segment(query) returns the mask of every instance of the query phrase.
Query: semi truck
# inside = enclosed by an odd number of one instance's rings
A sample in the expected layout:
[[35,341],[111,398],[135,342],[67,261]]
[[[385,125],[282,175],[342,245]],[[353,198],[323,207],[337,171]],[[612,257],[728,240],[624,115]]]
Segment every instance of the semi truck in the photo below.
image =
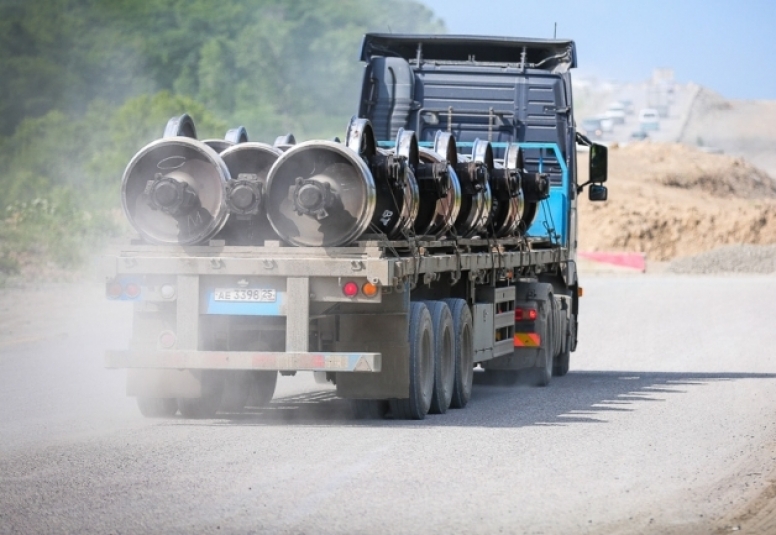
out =
[[[570,72],[578,60],[574,41],[471,36],[374,34],[365,34],[359,55],[365,66],[360,99],[343,139],[296,141],[292,135],[279,136],[273,144],[250,141],[243,127],[230,130],[223,140],[197,140],[194,120],[186,114],[170,119],[162,137],[141,149],[130,162],[121,181],[124,212],[139,235],[130,244],[104,259],[107,298],[133,304],[133,324],[128,349],[107,351],[106,367],[127,370],[127,390],[146,417],[204,418],[271,403],[278,377],[312,371],[319,382],[335,384],[337,396],[350,400],[355,418],[418,419],[468,405],[475,371],[509,384],[522,378],[542,387],[569,370],[571,353],[577,348],[581,289],[576,268],[577,204],[586,186],[590,202],[606,201],[607,150],[575,131]],[[578,174],[577,150],[588,153],[588,169]]]

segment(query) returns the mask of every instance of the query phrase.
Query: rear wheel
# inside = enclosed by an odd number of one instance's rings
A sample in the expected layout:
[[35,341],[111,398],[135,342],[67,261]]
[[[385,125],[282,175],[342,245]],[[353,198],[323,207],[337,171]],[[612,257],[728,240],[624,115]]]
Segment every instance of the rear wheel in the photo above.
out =
[[552,374],[557,377],[564,376],[568,373],[570,365],[570,352],[567,350],[565,350],[555,357]]
[[567,333],[561,352],[555,357],[553,369],[553,376],[564,376],[568,373],[570,365],[570,350],[574,337],[573,327],[574,323],[574,317],[572,316],[568,321],[565,330]]
[[178,410],[177,400],[173,398],[152,398],[138,397],[137,400],[138,408],[143,416],[149,418],[168,418],[174,416]]
[[441,301],[426,301],[426,305],[431,315],[434,337],[434,362],[435,374],[432,400],[429,413],[442,414],[446,412],[451,403],[454,388],[455,370],[455,360],[452,317],[448,305]]
[[221,403],[224,385],[224,376],[216,371],[206,371],[202,371],[201,382],[201,397],[197,398],[178,398],[177,404],[182,416],[193,419],[210,418],[214,416],[220,407]]
[[252,384],[250,372],[244,371],[226,371],[224,379],[224,391],[222,396],[220,408],[222,412],[235,413],[239,413],[243,411],[249,396]]
[[472,318],[468,304],[462,299],[446,299],[445,301],[451,311],[453,326],[454,354],[454,376],[452,396],[450,406],[454,408],[465,408],[471,396],[474,373],[473,355],[474,357]]
[[421,302],[412,302],[410,306],[409,325],[409,346],[410,351],[409,360],[410,374],[409,397],[405,399],[394,399],[390,401],[391,412],[395,419],[410,419],[421,420],[428,413],[433,395],[434,383],[434,336],[431,315],[425,304]]
[[543,347],[541,352],[543,359],[537,363],[538,367],[534,369],[535,377],[535,384],[538,386],[547,386],[550,382],[553,373],[554,357],[556,350],[557,320],[556,303],[554,297],[550,294],[548,301],[548,305],[550,309],[546,322],[546,328]]
[[541,386],[543,387],[549,385],[553,371],[553,358],[548,348],[545,348],[543,352],[543,359],[541,367],[533,369],[535,376],[534,384],[537,386]]
[[278,371],[255,371],[251,373],[252,383],[252,387],[248,401],[249,406],[263,407],[269,404],[274,396],[278,375]]

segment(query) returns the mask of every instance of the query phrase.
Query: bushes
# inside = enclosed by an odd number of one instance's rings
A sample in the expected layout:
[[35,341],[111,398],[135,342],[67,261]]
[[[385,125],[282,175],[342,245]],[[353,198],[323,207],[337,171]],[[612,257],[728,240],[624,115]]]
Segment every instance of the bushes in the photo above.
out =
[[40,266],[50,264],[66,270],[80,267],[91,252],[98,251],[108,239],[128,230],[120,205],[120,186],[123,169],[134,153],[144,145],[160,137],[168,118],[188,111],[196,117],[198,129],[205,136],[223,136],[227,126],[205,111],[202,105],[188,98],[162,92],[131,99],[117,110],[100,101],[94,102],[82,117],[69,117],[59,111],[52,111],[40,118],[24,120],[14,135],[0,144],[0,189],[3,193],[0,215],[0,280],[16,273],[36,277]]
[[109,210],[90,211],[83,208],[68,189],[51,193],[51,199],[37,198],[27,202],[18,201],[6,207],[0,222],[0,283],[9,276],[23,273],[29,277],[34,277],[54,267],[65,270],[72,270],[83,265],[89,254],[99,249],[105,239],[120,232],[121,224]]

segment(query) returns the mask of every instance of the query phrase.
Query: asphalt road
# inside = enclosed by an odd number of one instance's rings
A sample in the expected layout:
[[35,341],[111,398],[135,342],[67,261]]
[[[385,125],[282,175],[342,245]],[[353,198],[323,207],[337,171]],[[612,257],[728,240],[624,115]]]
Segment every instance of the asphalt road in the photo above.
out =
[[[596,533],[705,533],[736,527],[756,499],[771,490],[776,454],[776,331],[773,327],[776,278],[646,276],[586,277],[579,351],[572,355],[572,371],[546,388],[476,385],[469,407],[419,422],[349,420],[347,406],[309,376],[282,378],[271,409],[206,421],[144,420],[124,393],[123,372],[101,370],[103,349],[127,346],[129,312],[119,303],[103,303],[97,287],[54,288],[37,292],[0,292],[6,317],[0,342],[0,533]],[[13,310],[36,311],[35,302],[49,303],[23,322]]]

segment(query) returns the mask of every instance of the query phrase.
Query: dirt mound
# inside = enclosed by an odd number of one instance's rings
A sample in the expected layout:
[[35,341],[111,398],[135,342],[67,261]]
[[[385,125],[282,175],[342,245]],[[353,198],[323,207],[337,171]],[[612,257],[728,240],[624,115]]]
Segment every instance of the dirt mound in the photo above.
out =
[[[776,186],[767,174],[739,158],[709,153],[680,145],[643,142],[619,148],[613,147],[609,152],[609,202],[592,203],[583,198],[579,204],[580,233],[579,246],[582,251],[628,251],[645,252],[650,260],[664,261],[705,252],[727,244],[776,244]],[[580,154],[580,169],[586,168],[587,159]]]
[[751,199],[776,198],[776,184],[767,173],[746,162],[743,158],[711,153],[677,144],[647,143],[632,144],[612,152],[614,157],[626,160],[635,174],[633,178],[677,188],[699,190],[723,198],[735,197]]

